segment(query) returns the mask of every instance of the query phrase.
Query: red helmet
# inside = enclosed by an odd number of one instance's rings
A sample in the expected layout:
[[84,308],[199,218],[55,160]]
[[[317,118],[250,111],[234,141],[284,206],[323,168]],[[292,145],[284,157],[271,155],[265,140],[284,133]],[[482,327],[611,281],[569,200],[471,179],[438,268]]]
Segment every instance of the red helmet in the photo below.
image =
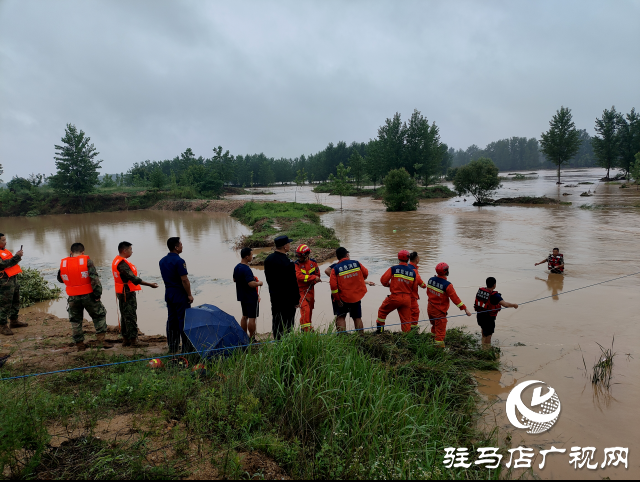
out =
[[410,257],[410,252],[407,250],[402,250],[398,252],[398,259],[401,261],[409,261]]
[[440,262],[436,267],[436,273],[439,275],[448,275],[449,273],[449,265],[443,262]]
[[304,244],[300,244],[296,250],[296,254],[305,255],[309,254],[311,251],[308,245]]

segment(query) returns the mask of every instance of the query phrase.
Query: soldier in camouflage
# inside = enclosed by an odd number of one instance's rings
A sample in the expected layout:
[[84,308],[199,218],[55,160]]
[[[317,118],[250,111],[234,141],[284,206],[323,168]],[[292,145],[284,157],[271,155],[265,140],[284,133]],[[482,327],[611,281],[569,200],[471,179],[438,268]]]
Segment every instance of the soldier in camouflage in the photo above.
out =
[[158,284],[145,282],[138,275],[137,269],[129,260],[133,252],[133,248],[131,243],[124,241],[118,245],[119,254],[114,260],[112,264],[112,269],[116,285],[116,296],[119,304],[120,314],[121,333],[124,347],[146,347],[150,344],[138,341],[137,310],[137,298],[136,291],[141,290],[140,286],[147,286],[153,288],[158,288]]
[[19,265],[23,255],[22,248],[13,255],[6,248],[7,241],[4,234],[0,233],[0,334],[8,336],[13,335],[11,328],[19,328],[28,326],[27,323],[18,322],[19,306],[19,292],[18,275],[21,271]]
[[[102,291],[102,285],[96,267],[91,259],[87,257],[87,268],[91,286],[93,292],[86,294],[68,297],[68,313],[72,328],[72,335],[78,351],[84,351],[87,347],[84,343],[83,320],[84,310],[86,310],[92,319],[96,333],[96,338],[99,348],[113,348],[113,345],[105,341],[105,335],[107,331],[106,314],[106,309],[101,301]],[[74,243],[71,247],[70,257],[84,256],[84,246],[80,243]],[[58,282],[66,284],[61,275],[61,270],[59,270],[57,276]]]

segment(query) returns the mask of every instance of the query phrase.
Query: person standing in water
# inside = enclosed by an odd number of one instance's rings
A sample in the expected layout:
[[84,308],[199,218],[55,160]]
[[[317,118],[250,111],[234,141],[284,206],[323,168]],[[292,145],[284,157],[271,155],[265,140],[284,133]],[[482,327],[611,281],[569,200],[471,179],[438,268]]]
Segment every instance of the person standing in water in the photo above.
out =
[[147,286],[153,288],[158,288],[158,284],[145,282],[139,277],[137,268],[129,260],[133,253],[133,248],[131,243],[124,241],[118,244],[118,250],[119,254],[115,257],[112,263],[112,273],[114,277],[116,296],[119,306],[121,318],[121,335],[123,339],[122,347],[127,347],[140,348],[149,346],[150,344],[138,341],[137,308],[137,297],[136,292],[142,290],[141,286]]
[[474,308],[477,313],[477,324],[481,327],[482,335],[482,348],[487,349],[491,347],[491,339],[495,329],[496,319],[498,314],[502,307],[508,308],[512,307],[518,309],[518,304],[506,302],[496,290],[497,283],[495,277],[488,277],[486,280],[486,287],[480,287],[477,293],[474,304]]
[[260,298],[258,292],[258,288],[263,286],[263,282],[258,280],[251,269],[250,264],[253,259],[252,248],[246,247],[241,250],[241,262],[236,265],[233,274],[233,280],[236,285],[237,300],[241,303],[242,316],[241,321],[241,327],[250,338],[252,342],[255,341],[256,325],[256,319],[259,315],[259,306]]
[[27,323],[18,322],[19,309],[20,305],[19,300],[19,285],[16,276],[22,272],[19,264],[23,255],[22,248],[13,255],[10,251],[6,249],[7,240],[4,234],[0,233],[0,334],[7,336],[13,335],[11,328],[17,328],[28,327]]
[[560,253],[558,248],[553,248],[553,252],[547,258],[540,262],[535,264],[535,266],[542,264],[547,263],[549,271],[554,274],[563,274],[565,266],[563,254]]

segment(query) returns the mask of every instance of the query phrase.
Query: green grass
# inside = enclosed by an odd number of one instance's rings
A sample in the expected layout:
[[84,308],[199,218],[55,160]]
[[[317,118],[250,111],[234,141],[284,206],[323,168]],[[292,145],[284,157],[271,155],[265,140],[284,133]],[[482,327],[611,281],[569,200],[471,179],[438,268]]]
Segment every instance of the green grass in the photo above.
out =
[[319,204],[279,203],[275,202],[267,203],[248,202],[230,214],[253,228],[253,233],[243,239],[243,246],[256,247],[273,246],[273,236],[284,234],[297,241],[302,240],[309,242],[314,246],[322,248],[339,248],[339,241],[336,237],[333,229],[323,226],[317,213],[332,211],[332,208]]
[[419,188],[419,198],[423,199],[452,198],[457,196],[457,193],[451,190],[448,186],[440,185],[433,186],[425,187],[423,188]]
[[[58,478],[174,478],[190,468],[180,457],[188,455],[190,441],[217,453],[225,453],[231,475],[238,475],[235,452],[257,450],[271,457],[294,478],[326,479],[331,478],[495,478],[501,474],[475,466],[468,469],[446,469],[441,465],[445,446],[476,447],[498,443],[476,430],[477,402],[471,371],[497,369],[497,351],[480,351],[476,338],[459,330],[448,330],[448,353],[435,347],[431,334],[407,334],[394,333],[338,336],[313,333],[287,335],[283,342],[236,352],[228,358],[210,361],[206,378],[197,378],[187,370],[172,369],[150,370],[144,362],[0,384],[0,473],[8,470],[12,477],[32,478],[45,473]],[[125,413],[145,414],[165,421],[176,420],[185,428],[172,436],[178,447],[176,459],[161,466],[151,466],[145,459],[145,441],[154,434],[145,432],[141,441],[134,443],[125,440],[107,443],[96,441],[93,429],[98,419]],[[50,448],[46,425],[53,422],[86,426],[84,437],[70,441],[65,454]]]

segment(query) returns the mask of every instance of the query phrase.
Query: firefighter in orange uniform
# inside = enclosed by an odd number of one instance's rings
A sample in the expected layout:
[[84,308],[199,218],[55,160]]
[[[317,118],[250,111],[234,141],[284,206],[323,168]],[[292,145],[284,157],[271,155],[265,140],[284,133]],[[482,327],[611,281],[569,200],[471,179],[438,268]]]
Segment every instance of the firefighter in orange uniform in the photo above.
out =
[[19,300],[19,287],[17,279],[17,275],[22,272],[19,264],[23,255],[22,248],[13,255],[10,251],[6,249],[7,240],[4,234],[0,233],[0,334],[8,336],[14,335],[11,328],[19,328],[28,326],[27,323],[18,322],[19,309],[20,305]]
[[398,259],[400,263],[388,269],[383,275],[380,280],[382,285],[390,288],[391,293],[383,302],[378,311],[377,326],[377,333],[383,333],[387,317],[392,311],[397,310],[399,314],[403,331],[411,331],[412,316],[411,307],[413,294],[419,287],[427,288],[414,266],[408,263],[410,256],[409,250],[401,250],[398,254]]
[[427,311],[432,326],[431,333],[435,334],[436,345],[443,348],[445,347],[445,341],[447,321],[446,317],[450,304],[451,299],[457,307],[464,311],[468,317],[472,315],[458,296],[453,286],[447,279],[449,272],[449,266],[445,263],[439,263],[436,267],[436,272],[437,276],[430,278],[427,283],[428,303],[428,307]]
[[300,322],[300,326],[303,331],[310,331],[312,328],[312,313],[314,308],[315,296],[314,288],[315,284],[321,282],[320,275],[321,275],[319,267],[316,261],[310,258],[311,251],[308,245],[302,244],[296,250],[297,261],[295,263],[295,272],[300,294],[300,309],[301,315]]
[[74,243],[70,250],[70,256],[62,260],[57,278],[60,283],[64,283],[68,297],[68,313],[72,328],[72,335],[78,351],[84,351],[88,347],[84,344],[83,319],[84,309],[88,312],[94,324],[98,346],[104,348],[112,348],[113,346],[105,341],[105,335],[107,331],[106,316],[106,309],[101,301],[102,287],[96,268],[92,260],[84,254],[84,246],[80,243]]
[[[420,315],[419,300],[420,298],[418,290],[418,285],[415,285],[414,290],[411,297],[411,324],[409,328],[407,325],[402,325],[402,329],[405,333],[412,329],[419,330],[418,321],[420,319]],[[409,259],[409,264],[413,266],[415,271],[418,272],[420,259],[418,253],[414,251],[410,254]]]
[[119,254],[114,259],[112,263],[112,273],[114,277],[116,296],[118,302],[120,313],[120,330],[123,341],[122,347],[140,348],[149,346],[150,344],[138,341],[137,310],[137,297],[136,292],[141,290],[141,286],[147,286],[155,289],[159,285],[156,283],[149,283],[144,281],[139,277],[137,268],[129,260],[133,252],[133,248],[131,243],[124,241],[118,244],[118,250]]

